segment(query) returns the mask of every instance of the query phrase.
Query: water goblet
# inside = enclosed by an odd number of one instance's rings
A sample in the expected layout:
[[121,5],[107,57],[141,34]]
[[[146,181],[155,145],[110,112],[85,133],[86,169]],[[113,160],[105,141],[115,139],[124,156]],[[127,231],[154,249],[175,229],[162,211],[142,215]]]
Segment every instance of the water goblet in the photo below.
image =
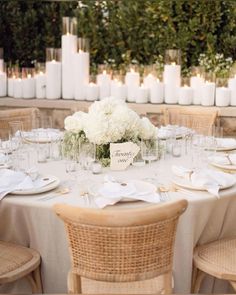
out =
[[95,162],[96,158],[96,148],[95,144],[88,142],[80,142],[79,151],[79,161],[82,168],[86,170],[90,170],[92,163]]

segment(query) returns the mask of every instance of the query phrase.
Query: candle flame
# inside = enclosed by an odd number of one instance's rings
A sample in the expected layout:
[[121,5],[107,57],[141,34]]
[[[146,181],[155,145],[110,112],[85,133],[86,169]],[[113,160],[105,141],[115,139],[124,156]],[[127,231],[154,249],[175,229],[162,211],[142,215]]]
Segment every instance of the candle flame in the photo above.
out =
[[235,80],[236,78],[236,73],[234,76]]
[[184,88],[188,88],[189,86],[185,84],[184,83]]
[[171,62],[171,65],[176,65],[176,63],[175,62]]
[[122,83],[120,81],[116,84],[119,86],[122,86]]
[[81,49],[79,49],[79,53],[83,53],[84,51]]
[[12,78],[15,79],[16,77],[16,75],[13,75]]
[[197,74],[196,77],[200,78],[200,74]]
[[91,86],[95,86],[95,83],[91,82],[88,84]]
[[27,74],[27,78],[31,78],[31,74]]
[[68,31],[66,34],[67,36],[71,34],[69,33]]
[[45,74],[41,71],[38,73],[41,75]]
[[158,82],[159,84],[160,81],[158,77],[156,80],[156,82]]
[[130,70],[131,73],[135,73],[135,71],[132,67]]
[[103,70],[103,74],[106,75],[107,71],[106,73],[106,70]]
[[53,59],[52,62],[55,63],[57,61]]

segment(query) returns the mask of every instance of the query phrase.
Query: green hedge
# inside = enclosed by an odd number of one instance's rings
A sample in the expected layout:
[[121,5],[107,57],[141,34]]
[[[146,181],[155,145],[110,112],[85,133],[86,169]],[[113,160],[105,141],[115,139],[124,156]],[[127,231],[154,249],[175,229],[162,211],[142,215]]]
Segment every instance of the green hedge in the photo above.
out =
[[45,47],[60,47],[61,39],[61,22],[62,16],[76,16],[78,20],[78,35],[88,37],[90,41],[91,62],[96,64],[113,59],[116,64],[127,63],[134,59],[143,64],[153,63],[159,54],[163,55],[166,48],[182,48],[184,66],[196,65],[199,54],[205,52],[222,52],[226,57],[230,56],[236,59],[236,0],[230,0],[115,0],[97,1],[93,0],[73,1],[43,1],[37,0],[31,1],[1,0],[0,5],[0,47],[4,47],[6,61],[19,62],[21,66],[27,66],[35,60],[41,61],[45,60]]

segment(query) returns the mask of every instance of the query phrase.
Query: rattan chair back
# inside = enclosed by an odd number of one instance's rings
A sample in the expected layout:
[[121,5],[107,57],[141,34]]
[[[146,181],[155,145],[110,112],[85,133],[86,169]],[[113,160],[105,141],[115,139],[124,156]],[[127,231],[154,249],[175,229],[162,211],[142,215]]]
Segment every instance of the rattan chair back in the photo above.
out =
[[165,111],[165,124],[168,125],[168,124],[175,125],[184,126],[192,129],[199,133],[206,135],[211,135],[213,127],[216,123],[218,113],[217,111],[209,110],[198,110],[186,108],[167,108]]
[[68,237],[72,264],[72,272],[84,277],[96,280],[110,282],[127,282],[144,280],[156,277],[164,273],[170,272],[172,269],[174,243],[177,224],[179,216],[183,213],[187,206],[187,200],[179,200],[179,201],[145,207],[141,208],[121,210],[110,209],[106,210],[72,207],[68,205],[60,204],[55,205],[54,209],[58,216],[64,221]]
[[22,126],[25,131],[30,130],[37,125],[36,124],[36,123],[39,117],[39,110],[36,108],[23,108],[21,109],[16,109],[0,110],[0,139],[8,139],[10,128],[9,123],[15,121],[17,121],[22,122]]

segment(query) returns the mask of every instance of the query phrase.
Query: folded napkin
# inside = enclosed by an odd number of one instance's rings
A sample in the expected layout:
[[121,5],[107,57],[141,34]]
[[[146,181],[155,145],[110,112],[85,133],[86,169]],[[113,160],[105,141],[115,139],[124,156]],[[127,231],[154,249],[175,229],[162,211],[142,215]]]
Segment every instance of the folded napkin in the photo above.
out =
[[178,137],[187,135],[192,133],[193,132],[192,130],[188,128],[183,126],[173,125],[169,125],[165,126],[162,126],[158,129],[157,127],[157,134],[158,138],[163,139],[167,139],[171,137],[176,136]]
[[205,189],[210,193],[215,196],[219,197],[219,191],[221,187],[226,187],[231,186],[235,184],[235,179],[232,175],[219,171],[209,169],[205,168],[197,170],[193,170],[180,166],[172,166],[172,172],[179,177],[181,177],[187,179],[190,183],[193,186],[197,188],[201,188]]
[[236,147],[236,140],[232,138],[216,138],[217,147],[220,148],[232,148]]
[[216,155],[209,157],[209,161],[212,163],[214,163],[222,165],[236,165],[236,154],[218,154],[220,155]]
[[0,200],[9,193],[20,190],[23,190],[38,189],[51,183],[56,179],[51,178],[37,177],[36,179],[32,178],[28,175],[20,171],[15,171],[8,169],[1,169],[0,172]]
[[139,185],[143,183],[137,180],[133,180],[125,182],[116,182],[114,178],[105,176],[104,182],[98,190],[97,195],[94,201],[99,208],[103,208],[108,205],[112,205],[122,200],[127,200],[127,198],[130,200],[140,200],[153,203],[157,203],[160,202],[160,197],[158,193],[156,193],[155,187],[144,187],[142,190]]

